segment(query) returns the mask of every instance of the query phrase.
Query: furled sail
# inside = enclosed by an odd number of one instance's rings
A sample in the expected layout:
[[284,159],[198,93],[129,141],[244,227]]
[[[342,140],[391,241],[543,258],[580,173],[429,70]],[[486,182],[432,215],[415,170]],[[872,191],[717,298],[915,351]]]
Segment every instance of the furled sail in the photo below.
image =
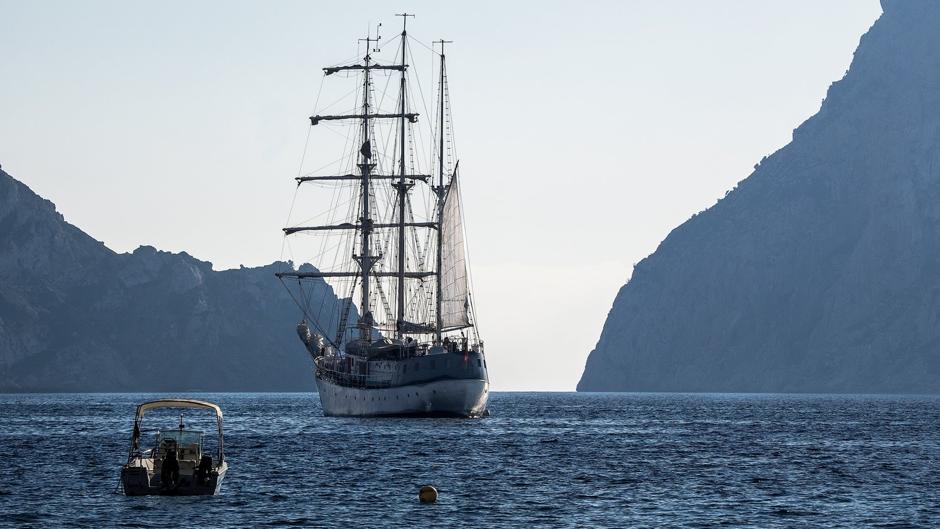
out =
[[441,279],[442,302],[441,307],[442,325],[445,330],[469,326],[469,293],[464,243],[464,233],[462,223],[462,215],[457,178],[455,174],[449,185],[443,207],[441,223],[442,248]]

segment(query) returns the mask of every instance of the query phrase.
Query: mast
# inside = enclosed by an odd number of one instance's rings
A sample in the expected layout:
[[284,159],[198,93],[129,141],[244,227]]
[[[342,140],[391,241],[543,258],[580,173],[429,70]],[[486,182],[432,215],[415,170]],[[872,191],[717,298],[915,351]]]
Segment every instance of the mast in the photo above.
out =
[[399,212],[398,225],[398,263],[396,336],[401,339],[403,335],[402,328],[405,312],[405,220],[406,194],[413,184],[406,182],[405,149],[406,120],[405,116],[406,108],[406,42],[407,34],[406,30],[407,18],[415,15],[406,13],[395,15],[403,17],[403,29],[401,35],[401,54],[400,103],[400,127],[399,180],[395,186],[398,192],[398,208]]
[[444,181],[444,142],[445,106],[444,99],[445,63],[444,44],[451,42],[441,39],[439,43],[441,44],[440,65],[440,83],[439,134],[438,158],[439,166],[439,180],[437,188],[437,216],[438,224],[436,262],[436,342],[441,344],[442,338],[443,316],[441,312],[443,300],[442,283],[443,227],[443,210],[445,194]]
[[[397,282],[397,337],[405,335],[405,280],[424,280],[434,275],[433,271],[407,271],[406,261],[405,230],[409,228],[426,228],[440,230],[440,222],[406,222],[408,193],[417,181],[433,184],[433,174],[408,174],[405,163],[407,124],[417,122],[419,113],[407,112],[406,73],[408,66],[406,62],[407,43],[406,22],[413,14],[404,13],[397,16],[403,16],[402,57],[398,64],[382,64],[374,62],[371,53],[378,50],[376,45],[381,38],[377,31],[375,39],[370,34],[359,42],[367,44],[364,62],[322,68],[325,76],[354,71],[363,71],[361,113],[326,115],[315,114],[309,117],[311,127],[333,120],[355,120],[361,124],[361,145],[358,155],[358,174],[342,174],[298,176],[296,180],[298,185],[308,182],[328,182],[357,181],[361,198],[358,215],[355,222],[343,222],[338,224],[293,226],[282,228],[285,236],[306,232],[355,230],[359,238],[359,255],[353,253],[352,258],[359,270],[304,271],[296,270],[275,273],[279,279],[355,278],[361,291],[359,327],[359,339],[370,339],[374,320],[371,309],[371,279],[394,278]],[[373,120],[394,119],[399,120],[400,132],[399,167],[388,174],[374,174],[377,164],[372,162],[371,125]],[[401,72],[399,109],[391,113],[372,108],[369,100],[372,87],[371,70]],[[391,223],[376,223],[372,217],[371,204],[372,182],[389,179],[398,191],[397,199],[399,214]],[[392,229],[398,231],[398,270],[373,272],[374,265],[384,256],[372,254],[371,237],[376,229]],[[443,199],[443,184],[437,190],[438,202]],[[341,345],[341,336],[334,344],[338,349]],[[348,313],[348,307],[341,319],[344,323]],[[440,271],[437,275],[440,285]]]
[[361,173],[361,216],[360,220],[361,230],[361,243],[360,256],[353,256],[358,262],[360,268],[361,294],[361,315],[359,325],[360,339],[371,341],[372,314],[370,308],[370,271],[376,260],[372,257],[370,245],[372,228],[372,221],[369,210],[370,180],[370,173],[374,166],[371,162],[371,148],[369,124],[369,108],[371,44],[373,40],[367,35],[366,42],[366,54],[364,58],[364,80],[363,91],[362,132],[363,143],[360,152],[360,161],[358,165]]

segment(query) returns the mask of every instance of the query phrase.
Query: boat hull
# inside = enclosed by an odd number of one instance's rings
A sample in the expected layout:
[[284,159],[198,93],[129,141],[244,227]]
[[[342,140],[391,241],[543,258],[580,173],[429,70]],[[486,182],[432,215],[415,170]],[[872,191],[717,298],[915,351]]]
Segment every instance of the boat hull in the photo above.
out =
[[316,380],[324,416],[436,416],[459,417],[479,417],[485,415],[488,396],[488,382],[484,379],[448,379],[383,388],[368,388],[344,386],[318,376]]
[[138,464],[125,465],[122,469],[121,478],[124,494],[128,496],[161,495],[186,496],[203,495],[215,495],[219,494],[223,480],[227,471],[228,465],[224,462],[209,475],[204,483],[198,483],[190,476],[181,476],[180,482],[176,487],[170,488],[161,487],[160,476],[152,470],[152,463],[149,468],[138,460]]

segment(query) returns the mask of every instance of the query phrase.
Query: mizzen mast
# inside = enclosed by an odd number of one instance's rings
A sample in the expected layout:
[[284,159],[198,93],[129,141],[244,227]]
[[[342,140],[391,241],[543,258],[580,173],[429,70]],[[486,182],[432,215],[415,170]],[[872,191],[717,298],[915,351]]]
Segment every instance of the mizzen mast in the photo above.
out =
[[446,189],[444,183],[444,140],[445,112],[444,89],[446,78],[444,44],[453,42],[442,39],[434,42],[441,44],[439,89],[440,93],[439,121],[438,125],[439,131],[438,160],[439,177],[438,184],[434,189],[437,196],[437,220],[440,227],[437,234],[436,263],[435,269],[436,279],[436,311],[436,323],[435,327],[436,343],[440,344],[442,340],[443,324],[443,316],[442,312],[443,298],[442,268],[443,258],[443,212]]

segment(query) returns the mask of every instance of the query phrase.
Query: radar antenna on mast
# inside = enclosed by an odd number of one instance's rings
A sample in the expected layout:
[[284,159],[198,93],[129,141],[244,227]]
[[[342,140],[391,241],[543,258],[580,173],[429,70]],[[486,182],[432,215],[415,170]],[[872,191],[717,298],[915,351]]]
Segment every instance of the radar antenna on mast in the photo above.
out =
[[[366,53],[378,53],[382,51],[378,45],[381,38],[382,38],[380,34],[382,26],[381,21],[376,25],[375,38],[371,38],[371,30],[367,32],[367,37],[358,39],[360,43],[361,42],[366,42]],[[372,47],[372,43],[376,43],[374,47]]]

